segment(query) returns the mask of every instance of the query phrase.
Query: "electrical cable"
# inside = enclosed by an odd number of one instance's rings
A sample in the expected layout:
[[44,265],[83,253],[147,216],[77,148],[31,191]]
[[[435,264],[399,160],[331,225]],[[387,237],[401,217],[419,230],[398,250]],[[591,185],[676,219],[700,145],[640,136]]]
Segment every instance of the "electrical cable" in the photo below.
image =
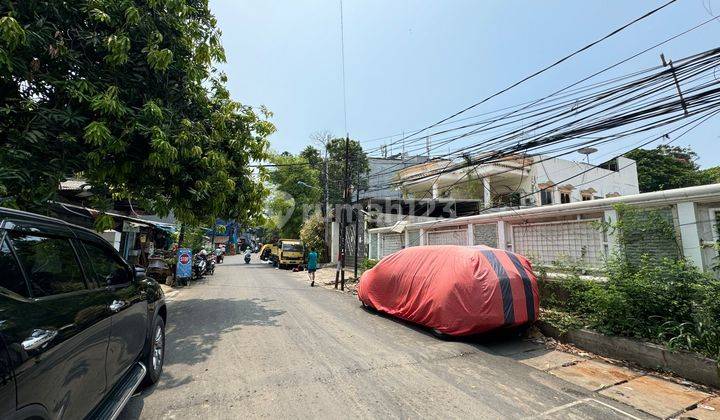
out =
[[634,24],[649,17],[675,2],[677,0],[670,0],[662,5],[623,25],[604,36],[565,56],[557,60],[553,63],[543,68],[499,91],[469,106],[422,129],[415,131],[412,135],[402,137],[401,142],[408,138],[416,135],[445,122],[494,98],[535,77],[553,68],[575,56],[587,50],[609,38],[619,33]]

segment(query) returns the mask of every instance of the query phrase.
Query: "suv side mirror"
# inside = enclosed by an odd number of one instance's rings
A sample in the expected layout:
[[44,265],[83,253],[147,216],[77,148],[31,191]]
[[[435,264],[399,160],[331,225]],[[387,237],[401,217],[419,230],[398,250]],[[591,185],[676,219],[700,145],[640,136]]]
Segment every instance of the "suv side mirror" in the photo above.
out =
[[138,281],[143,280],[147,278],[146,273],[146,269],[143,267],[139,266],[135,266],[134,269],[135,280]]

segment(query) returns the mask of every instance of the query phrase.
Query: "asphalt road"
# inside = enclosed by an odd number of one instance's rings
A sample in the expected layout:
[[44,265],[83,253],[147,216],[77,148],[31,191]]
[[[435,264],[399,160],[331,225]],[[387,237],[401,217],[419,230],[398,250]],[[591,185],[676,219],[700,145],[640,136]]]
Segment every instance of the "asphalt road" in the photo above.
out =
[[291,274],[256,262],[246,266],[240,257],[228,257],[212,277],[181,290],[170,303],[164,374],[158,385],[133,397],[122,414],[121,419],[148,418],[350,418],[598,418],[609,419],[646,418],[643,414],[523,364],[511,355],[524,343],[517,341],[480,339],[472,342],[448,342],[439,340],[421,329],[363,310],[354,296],[320,288],[311,288]]

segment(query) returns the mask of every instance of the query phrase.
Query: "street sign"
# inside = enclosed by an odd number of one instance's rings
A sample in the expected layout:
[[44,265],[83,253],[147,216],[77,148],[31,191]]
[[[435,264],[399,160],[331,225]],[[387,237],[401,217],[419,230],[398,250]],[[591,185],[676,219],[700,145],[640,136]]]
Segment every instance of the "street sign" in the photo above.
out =
[[192,278],[192,253],[191,249],[185,248],[179,248],[178,251],[177,267],[176,272],[176,277],[181,278]]

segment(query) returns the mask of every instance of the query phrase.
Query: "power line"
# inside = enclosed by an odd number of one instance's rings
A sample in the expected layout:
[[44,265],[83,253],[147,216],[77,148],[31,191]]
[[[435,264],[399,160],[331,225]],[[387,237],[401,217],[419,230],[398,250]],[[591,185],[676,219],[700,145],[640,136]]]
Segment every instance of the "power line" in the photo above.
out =
[[[685,110],[685,104],[695,114],[705,112],[717,105],[719,100],[718,89],[707,89],[716,85],[715,81],[690,86],[686,83],[687,100],[678,100],[674,91],[675,87],[670,68],[656,73],[579,99],[572,107],[563,106],[534,114],[543,118],[483,141],[473,146],[464,146],[459,150],[465,155],[488,149],[489,157],[483,157],[480,162],[488,162],[493,158],[499,158],[523,151],[538,149],[557,143],[588,136],[589,134],[610,130],[621,126],[637,124],[645,120],[651,121],[632,129],[636,132],[646,131],[652,128],[676,122],[685,116],[677,113]],[[708,77],[703,74],[714,69],[720,57],[720,49],[714,49],[680,60],[674,70],[681,81],[702,80]],[[485,127],[450,137],[447,141],[451,141],[477,134],[482,130],[487,131]],[[528,138],[520,139],[530,127],[535,133]],[[647,99],[663,94],[663,91],[670,91],[665,96],[651,101]],[[449,170],[461,169],[460,165],[456,165]],[[619,133],[624,136],[628,135],[626,131]],[[547,116],[550,111],[556,113]],[[383,172],[387,172],[392,168],[387,168]],[[539,128],[545,130],[538,133]],[[574,101],[567,101],[566,105]],[[562,123],[565,118],[568,122]],[[619,135],[615,133],[611,137]]]
[[587,50],[620,32],[632,25],[658,12],[676,1],[677,0],[671,0],[666,3],[625,24],[597,40],[592,42],[577,50],[559,59],[553,63],[543,68],[499,91],[469,106],[422,129],[416,131],[409,136],[405,136],[399,141],[403,141],[418,134],[445,122],[482,104],[504,93],[529,80],[551,69],[573,57]]
[[[713,17],[657,43],[628,57],[598,71],[584,78],[562,88],[544,97],[534,101],[529,102],[528,105],[507,114],[492,122],[501,120],[546,100],[552,97],[584,82],[598,75],[608,71],[614,68],[650,51],[678,38],[703,26],[710,22],[718,19],[718,17]],[[657,66],[652,69],[658,68]]]
[[[529,102],[521,108],[511,112],[491,122],[499,121],[526,109],[566,91],[570,91],[570,89],[614,68],[638,57],[650,51],[689,33],[700,28],[713,21],[718,19],[718,17],[712,17],[696,25],[676,34],[640,51],[577,81],[558,90],[544,97],[534,101]],[[457,138],[451,138],[440,144],[436,144],[432,149],[436,149],[455,140]],[[397,143],[403,139],[390,143],[389,146]],[[409,141],[417,141],[425,137],[417,139],[412,139]],[[640,75],[642,71],[635,73]],[[654,67],[651,69],[656,69],[659,67]],[[422,129],[418,131],[423,131],[426,129]],[[447,153],[448,156],[453,153]],[[509,107],[508,110],[514,107]],[[412,137],[413,135],[407,136]],[[394,166],[402,165],[400,164]]]

